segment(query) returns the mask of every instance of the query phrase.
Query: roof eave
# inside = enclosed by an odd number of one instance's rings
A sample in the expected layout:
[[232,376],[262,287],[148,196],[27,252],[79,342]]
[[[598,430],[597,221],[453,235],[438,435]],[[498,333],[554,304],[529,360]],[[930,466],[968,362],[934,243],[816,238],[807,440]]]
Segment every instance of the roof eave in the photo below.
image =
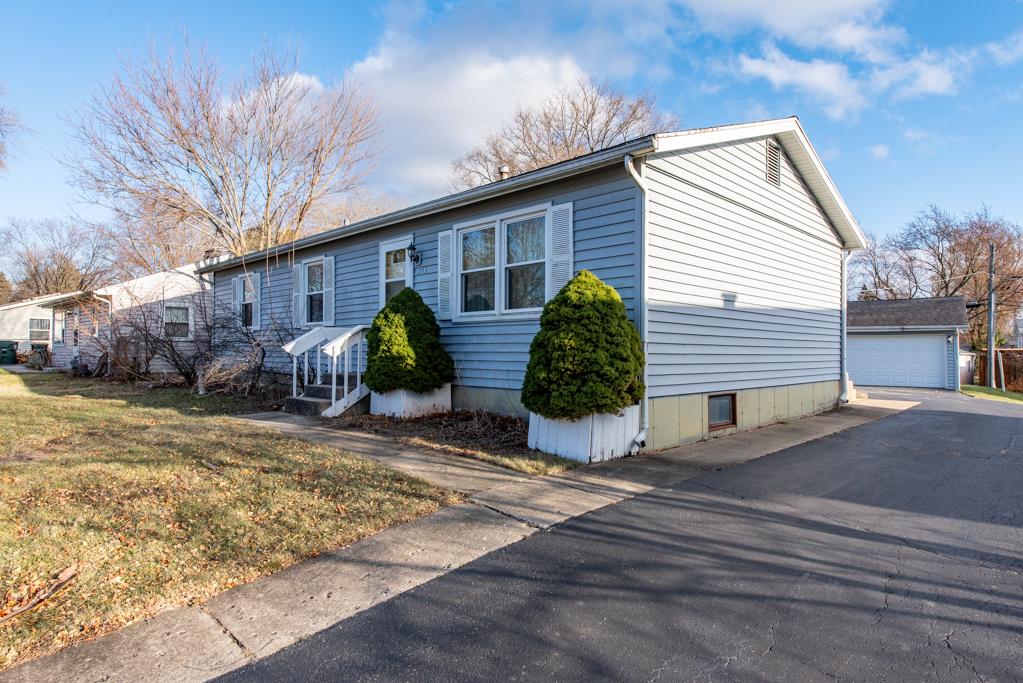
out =
[[640,156],[656,151],[657,147],[656,136],[650,135],[609,149],[531,172],[409,207],[343,227],[316,234],[268,249],[239,256],[224,256],[200,262],[196,270],[199,274],[218,271],[261,260],[268,257],[315,246],[341,238],[425,217],[535,187],[550,182],[616,164],[627,155]]
[[911,325],[865,326],[848,325],[848,333],[873,332],[941,332],[953,330],[967,330],[970,326],[966,324],[928,325]]

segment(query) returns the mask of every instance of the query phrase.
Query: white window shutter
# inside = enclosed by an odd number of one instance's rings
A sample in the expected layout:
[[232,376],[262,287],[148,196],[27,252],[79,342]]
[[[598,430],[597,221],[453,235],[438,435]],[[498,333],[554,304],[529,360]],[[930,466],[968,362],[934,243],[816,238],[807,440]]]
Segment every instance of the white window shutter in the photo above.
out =
[[323,326],[334,326],[334,303],[335,281],[334,256],[324,256],[323,261],[324,294],[323,297]]
[[253,292],[252,317],[252,329],[256,330],[260,329],[261,313],[261,272],[255,272],[250,275]]
[[452,279],[453,245],[454,235],[452,229],[438,233],[438,301],[439,317],[443,320],[452,320]]
[[243,280],[244,276],[238,276],[232,279],[232,297],[231,310],[234,315],[240,315],[243,298]]
[[292,279],[293,297],[292,318],[293,326],[298,327],[304,325],[306,321],[304,311],[304,264],[298,263],[292,268]]
[[568,203],[553,206],[548,209],[547,222],[549,227],[550,245],[548,258],[547,289],[546,296],[548,300],[555,296],[574,275],[573,234],[573,205]]

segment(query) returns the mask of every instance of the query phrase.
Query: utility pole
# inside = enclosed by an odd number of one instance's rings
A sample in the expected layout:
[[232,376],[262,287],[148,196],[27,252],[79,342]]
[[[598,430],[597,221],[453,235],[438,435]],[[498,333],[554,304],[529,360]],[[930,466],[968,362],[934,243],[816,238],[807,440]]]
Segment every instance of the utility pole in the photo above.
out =
[[994,259],[995,249],[993,242],[989,243],[989,270],[988,293],[988,324],[987,347],[987,386],[991,388],[995,388],[994,362],[995,356],[995,291],[994,287],[995,267],[995,263]]

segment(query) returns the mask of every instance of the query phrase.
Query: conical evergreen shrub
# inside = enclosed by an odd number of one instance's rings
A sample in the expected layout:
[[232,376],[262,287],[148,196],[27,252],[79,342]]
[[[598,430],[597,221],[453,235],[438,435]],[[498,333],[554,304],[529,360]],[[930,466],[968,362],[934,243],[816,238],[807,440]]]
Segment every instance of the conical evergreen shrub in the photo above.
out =
[[641,339],[635,327],[628,319],[625,307],[617,291],[584,269],[564,286],[560,292],[545,305],[540,320],[540,329],[531,344],[529,361],[521,393],[522,404],[529,410],[550,419],[576,419],[592,413],[614,413],[639,401],[645,390],[642,378],[644,359]]
[[373,391],[379,393],[400,389],[404,389],[419,393],[426,393],[440,388],[454,379],[454,363],[439,341],[439,327],[433,312],[414,289],[407,288],[391,298],[374,319],[367,335],[368,361],[364,382]]

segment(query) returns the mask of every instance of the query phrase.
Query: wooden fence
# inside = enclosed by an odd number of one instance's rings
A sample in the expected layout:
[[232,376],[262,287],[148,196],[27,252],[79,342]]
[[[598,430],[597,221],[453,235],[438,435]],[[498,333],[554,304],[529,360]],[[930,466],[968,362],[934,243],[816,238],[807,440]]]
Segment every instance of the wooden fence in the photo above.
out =
[[[1017,348],[1010,349],[996,349],[995,354],[994,377],[997,388],[1003,388],[1002,377],[1004,373],[1004,388],[1010,391],[1023,392],[1023,349]],[[986,349],[977,349],[978,367],[978,383],[986,385],[987,369],[987,354]]]

